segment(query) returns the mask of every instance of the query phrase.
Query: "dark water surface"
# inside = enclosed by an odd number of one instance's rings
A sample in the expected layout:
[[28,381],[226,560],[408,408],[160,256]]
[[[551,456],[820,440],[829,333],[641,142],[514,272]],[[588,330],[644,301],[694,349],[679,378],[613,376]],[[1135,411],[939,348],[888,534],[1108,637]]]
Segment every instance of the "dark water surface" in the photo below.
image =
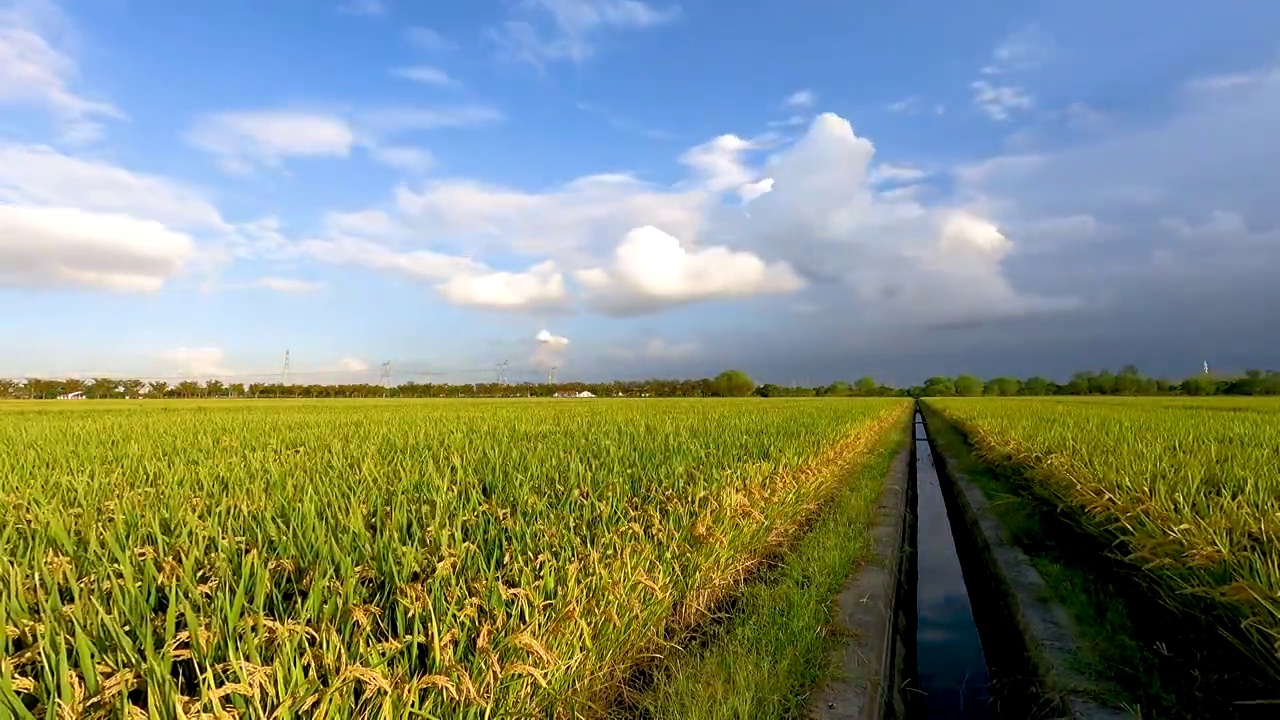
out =
[[917,677],[911,716],[917,718],[997,718],[990,692],[990,678],[938,476],[921,416],[917,411],[915,418],[915,454],[917,490],[917,620],[916,647]]

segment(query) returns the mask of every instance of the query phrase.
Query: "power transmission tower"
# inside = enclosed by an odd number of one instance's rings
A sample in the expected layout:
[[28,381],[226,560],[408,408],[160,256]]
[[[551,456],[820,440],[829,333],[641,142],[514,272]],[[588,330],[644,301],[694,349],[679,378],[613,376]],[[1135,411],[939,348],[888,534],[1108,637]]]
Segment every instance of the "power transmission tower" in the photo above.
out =
[[547,380],[548,385],[554,385],[556,382],[556,375],[558,366],[553,366],[548,370]]
[[386,361],[381,364],[381,372],[379,382],[379,384],[384,386],[389,391],[392,385],[392,361]]
[[1205,375],[1208,375],[1210,371],[1208,361],[1207,363],[1207,359],[1203,364],[1203,371]]
[[282,387],[287,381],[290,368],[290,354],[289,350],[286,350],[284,357],[280,383]]
[[506,385],[507,381],[507,372],[509,365],[509,360],[505,360],[497,365],[498,370],[497,381],[499,385]]

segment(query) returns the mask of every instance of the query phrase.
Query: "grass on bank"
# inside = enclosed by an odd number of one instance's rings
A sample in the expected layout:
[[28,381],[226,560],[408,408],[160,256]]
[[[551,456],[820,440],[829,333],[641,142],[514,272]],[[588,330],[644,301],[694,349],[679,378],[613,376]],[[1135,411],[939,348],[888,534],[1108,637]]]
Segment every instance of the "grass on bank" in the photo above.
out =
[[[1225,712],[1217,693],[1238,680],[1232,668],[1223,666],[1219,656],[1205,657],[1199,628],[1168,623],[1169,610],[1152,607],[1159,599],[1142,580],[1142,565],[1109,565],[1099,559],[1115,536],[1081,534],[1089,530],[1075,519],[1077,511],[1064,513],[1060,499],[1027,474],[1027,467],[1001,455],[975,447],[975,439],[930,401],[923,410],[931,421],[930,432],[939,449],[959,463],[961,469],[984,493],[997,517],[1042,576],[1053,599],[1071,614],[1083,643],[1083,654],[1074,659],[1074,669],[1094,680],[1095,699],[1109,706],[1127,709],[1141,718],[1200,718]],[[1225,401],[1219,404],[1189,401],[1180,406],[1185,411],[1213,409],[1228,412],[1258,410],[1269,414],[1280,405],[1260,407],[1252,402]],[[1123,412],[1136,402],[1123,399],[1099,402],[1084,399],[1064,404]],[[1086,453],[1087,436],[1069,446],[1074,453]],[[1034,462],[1053,465],[1052,455],[1045,452],[1034,456]],[[1158,430],[1159,425],[1147,424],[1148,431]]]
[[813,524],[782,559],[779,566],[744,588],[731,618],[718,628],[703,648],[686,653],[674,651],[653,682],[634,705],[639,715],[663,719],[702,720],[733,718],[763,720],[801,715],[810,691],[827,675],[830,652],[845,639],[831,631],[833,604],[844,583],[857,567],[872,559],[871,532],[887,474],[908,440],[908,416],[904,415],[900,424],[850,472]]

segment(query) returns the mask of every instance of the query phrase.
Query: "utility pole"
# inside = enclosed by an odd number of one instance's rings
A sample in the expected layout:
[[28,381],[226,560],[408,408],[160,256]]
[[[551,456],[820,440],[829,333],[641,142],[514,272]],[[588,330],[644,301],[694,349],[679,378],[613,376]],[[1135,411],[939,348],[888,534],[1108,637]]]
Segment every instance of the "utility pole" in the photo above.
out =
[[384,395],[389,394],[389,391],[392,385],[392,361],[388,360],[381,364],[381,372],[379,382],[387,391]]
[[280,383],[280,388],[277,394],[278,398],[287,382],[288,376],[290,369],[290,351],[286,348],[283,364]]

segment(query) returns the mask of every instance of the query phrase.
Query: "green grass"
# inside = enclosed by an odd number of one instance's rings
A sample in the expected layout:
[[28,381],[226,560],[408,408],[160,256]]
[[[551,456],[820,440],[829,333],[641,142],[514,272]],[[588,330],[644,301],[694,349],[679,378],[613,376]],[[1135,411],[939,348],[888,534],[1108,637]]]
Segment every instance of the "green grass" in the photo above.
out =
[[1046,516],[1054,510],[1039,503],[1019,486],[1018,477],[983,466],[973,455],[965,437],[947,423],[935,421],[936,415],[926,407],[932,441],[985,496],[993,513],[1044,580],[1051,600],[1062,606],[1075,622],[1082,653],[1068,659],[1072,669],[1089,679],[1090,687],[1080,689],[1105,706],[1129,710],[1139,717],[1197,717],[1200,699],[1194,696],[1195,689],[1172,676],[1167,663],[1147,644],[1141,641],[1134,620],[1142,610],[1125,601],[1125,594],[1098,573],[1098,562],[1079,547],[1070,533],[1055,532],[1053,519]]
[[[1280,474],[1280,401],[1273,399],[937,399],[927,403],[967,437],[979,462],[1012,477],[1039,502],[1047,503],[1072,525],[1114,545],[1112,552],[1135,573],[1151,596],[1176,611],[1199,616],[1256,661],[1263,671],[1280,678]],[[1085,578],[1071,578],[1065,582],[1083,587]]]
[[808,693],[827,674],[830,651],[844,639],[829,631],[834,600],[850,573],[871,558],[870,532],[886,477],[894,459],[907,442],[906,414],[901,424],[852,470],[829,504],[776,570],[745,588],[733,614],[702,651],[687,653],[675,650],[651,687],[639,699],[635,706],[649,717],[693,720],[718,718],[767,719],[800,716]]
[[410,401],[5,403],[0,410],[0,713],[21,717],[63,712],[164,717],[222,712],[246,716],[542,717],[600,713],[609,707],[621,681],[731,594],[766,556],[784,546],[841,483],[846,461],[871,449],[906,412],[903,400]]

